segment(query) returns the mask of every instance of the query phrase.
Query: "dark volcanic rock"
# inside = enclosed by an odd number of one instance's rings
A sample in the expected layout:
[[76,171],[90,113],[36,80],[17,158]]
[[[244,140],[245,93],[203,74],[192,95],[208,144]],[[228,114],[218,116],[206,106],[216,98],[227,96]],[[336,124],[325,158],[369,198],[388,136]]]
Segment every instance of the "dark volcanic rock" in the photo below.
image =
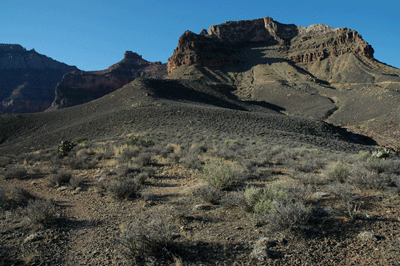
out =
[[62,78],[65,73],[76,70],[76,67],[67,65],[40,54],[33,50],[28,51],[20,45],[14,44],[0,44],[0,113],[19,113],[38,112],[43,111],[49,108],[55,96],[54,89],[56,85]]
[[111,66],[106,70],[100,71],[93,71],[89,72],[83,71],[77,71],[66,74],[56,88],[56,95],[53,103],[52,104],[52,108],[60,108],[72,106],[84,103],[99,98],[122,87],[128,83],[139,77],[161,78],[167,74],[166,66],[159,62],[149,62],[145,60],[139,55],[130,51],[126,51],[124,57],[124,59],[118,63]]

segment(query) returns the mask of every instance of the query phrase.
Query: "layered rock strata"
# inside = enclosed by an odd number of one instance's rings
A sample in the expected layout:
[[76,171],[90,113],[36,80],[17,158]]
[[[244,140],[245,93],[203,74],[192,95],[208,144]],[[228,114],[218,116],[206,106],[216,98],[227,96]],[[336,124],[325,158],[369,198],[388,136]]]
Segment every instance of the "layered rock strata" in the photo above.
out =
[[308,27],[297,26],[293,24],[283,24],[275,21],[271,18],[268,17],[260,19],[228,22],[218,25],[211,26],[208,31],[204,30],[198,35],[187,31],[180,38],[173,55],[169,58],[167,68],[170,74],[180,66],[185,65],[218,66],[229,65],[238,65],[244,61],[238,51],[243,45],[247,45],[253,43],[263,43],[272,46],[280,52],[283,58],[290,60],[296,63],[301,62],[305,62],[320,61],[329,57],[336,57],[348,53],[352,53],[372,58],[374,51],[370,45],[362,39],[362,37],[356,31],[345,28],[336,29],[323,25],[312,25]]
[[58,82],[62,79],[63,75],[69,72],[79,70],[74,66],[70,66],[38,53],[33,49],[28,51],[20,45],[16,44],[0,44],[0,113],[21,113],[38,112],[43,111],[49,108],[55,96],[54,90]]

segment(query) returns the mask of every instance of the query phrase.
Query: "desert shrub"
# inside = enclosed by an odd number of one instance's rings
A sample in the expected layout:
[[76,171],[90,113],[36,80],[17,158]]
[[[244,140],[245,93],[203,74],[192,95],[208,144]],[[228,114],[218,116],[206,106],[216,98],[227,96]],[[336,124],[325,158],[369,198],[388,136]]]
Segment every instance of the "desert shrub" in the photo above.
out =
[[12,159],[8,157],[2,156],[0,156],[0,167],[5,167],[10,164],[12,163]]
[[154,141],[147,137],[146,138],[142,138],[134,136],[129,140],[125,143],[129,146],[133,145],[145,147],[149,147],[155,145]]
[[88,155],[80,154],[80,155],[72,157],[64,158],[63,163],[68,166],[72,169],[91,169],[95,168],[98,162],[98,161],[93,158],[93,159],[89,156]]
[[238,156],[236,151],[228,147],[220,147],[215,154],[215,156],[219,157],[223,159],[228,160],[236,158]]
[[84,177],[80,176],[74,176],[73,178],[72,176],[69,182],[69,186],[73,189],[77,188],[78,187],[82,187],[80,186],[84,185]]
[[266,224],[270,232],[279,232],[281,231],[286,232],[288,237],[294,237],[302,235],[308,228],[308,222],[311,216],[312,212],[312,208],[306,205],[301,201],[294,201],[291,200],[287,201],[276,201],[273,207],[273,210],[267,213],[266,218]]
[[188,150],[190,151],[182,152],[181,155],[182,155],[182,159],[181,161],[183,166],[190,169],[201,169],[202,165],[202,161],[199,158],[198,153],[193,150]]
[[304,158],[300,160],[299,161],[294,167],[295,170],[298,171],[305,173],[310,173],[315,172],[319,170],[324,168],[325,164],[325,160],[324,160],[320,158]]
[[169,223],[165,217],[157,216],[150,220],[144,221],[140,219],[128,226],[120,236],[121,252],[124,257],[133,265],[167,265],[167,261],[172,260],[171,254],[173,254],[174,248],[174,241],[176,238],[176,227],[171,223]]
[[221,199],[223,195],[223,193],[218,189],[214,187],[207,185],[203,186],[201,186],[197,188],[193,191],[193,195],[196,197],[200,198],[203,201],[207,203],[216,204],[218,204]]
[[134,163],[136,163],[139,167],[144,166],[148,166],[152,164],[152,157],[151,153],[149,153],[145,152],[147,153],[142,153],[137,157],[134,159]]
[[114,198],[119,199],[133,199],[138,197],[139,195],[139,190],[141,186],[140,182],[138,179],[130,177],[120,177],[113,183],[112,183],[108,190]]
[[372,158],[372,156],[370,152],[368,151],[359,151],[358,155],[357,153],[357,158],[361,161],[366,161],[371,158]]
[[135,157],[140,156],[138,155],[142,152],[137,148],[127,147],[128,148],[124,148],[121,153],[118,157],[119,160],[123,162],[128,161]]
[[34,199],[36,200],[30,200],[25,210],[26,217],[27,217],[30,222],[30,223],[35,224],[47,225],[55,222],[59,215],[57,212],[55,204],[52,201],[48,200],[38,199]]
[[140,172],[140,170],[131,166],[125,165],[121,165],[115,170],[115,174],[117,174],[119,176],[125,176],[133,173],[136,174]]
[[347,182],[355,185],[362,189],[365,188],[383,190],[386,186],[388,181],[386,177],[384,175],[369,171],[362,167],[355,167],[351,172],[351,173],[348,178]]
[[180,156],[179,155],[175,153],[172,153],[168,155],[168,161],[172,164],[178,164],[180,160]]
[[244,177],[244,169],[236,163],[232,162],[224,161],[217,159],[206,161],[204,166],[202,170],[197,172],[199,176],[205,180],[209,185],[218,189],[221,190],[229,189],[237,185],[243,181]]
[[75,142],[79,144],[83,144],[87,142],[88,141],[88,137],[80,136],[82,137],[79,137],[75,138]]
[[50,176],[49,175],[49,180],[52,185],[59,186],[69,183],[72,177],[72,173],[64,171],[58,171],[57,173]]
[[3,172],[5,179],[18,179],[22,180],[28,178],[28,176],[27,169],[24,167],[12,167],[8,168]]
[[66,141],[61,141],[61,142],[57,147],[57,152],[63,156],[67,156],[72,150],[76,145],[75,143],[71,141],[65,140]]
[[329,191],[344,201],[344,213],[345,213],[351,218],[355,218],[359,209],[360,205],[356,200],[356,195],[354,194],[350,184],[346,183],[340,183],[336,182],[330,185]]
[[221,198],[220,203],[223,206],[228,208],[235,207],[239,207],[243,210],[247,212],[251,211],[245,200],[244,195],[244,191],[242,190],[238,190],[240,191],[233,191],[229,193],[228,193],[223,197]]
[[390,167],[388,162],[385,160],[378,159],[374,158],[374,159],[367,160],[364,164],[364,167],[368,170],[372,172],[374,172],[378,174],[385,172],[389,172],[390,171]]
[[350,173],[350,170],[346,163],[342,162],[338,162],[331,164],[326,171],[326,176],[332,180],[340,182],[345,182],[348,177]]
[[175,149],[174,146],[170,145],[167,145],[162,151],[161,149],[160,155],[164,158],[168,158],[173,152],[174,154]]
[[244,192],[244,196],[245,202],[248,207],[246,208],[259,215],[265,215],[271,211],[276,201],[284,199],[286,195],[283,191],[279,189],[274,186],[268,184],[263,188],[259,188],[252,186],[247,187]]
[[109,148],[104,148],[100,151],[95,154],[95,159],[100,160],[106,159],[110,159],[114,157],[115,152],[113,148],[107,147]]
[[29,201],[35,199],[35,197],[28,191],[24,189],[17,187],[13,187],[9,188],[1,186],[0,187],[0,210],[7,210],[14,209],[19,207],[23,207],[27,205]]

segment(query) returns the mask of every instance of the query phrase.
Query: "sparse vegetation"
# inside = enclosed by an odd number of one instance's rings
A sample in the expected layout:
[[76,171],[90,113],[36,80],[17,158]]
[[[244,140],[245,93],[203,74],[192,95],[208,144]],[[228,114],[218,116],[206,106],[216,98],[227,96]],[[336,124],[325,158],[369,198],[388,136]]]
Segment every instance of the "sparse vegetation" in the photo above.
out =
[[28,173],[26,168],[24,167],[10,167],[5,170],[4,175],[5,179],[18,179],[22,180],[27,178],[28,177]]
[[72,177],[72,173],[64,171],[58,171],[58,172],[54,174],[49,177],[49,180],[52,185],[59,186],[64,185],[69,183]]
[[120,238],[120,242],[122,246],[122,253],[129,263],[133,265],[159,265],[163,264],[165,265],[173,260],[174,241],[177,237],[176,228],[173,224],[169,222],[167,217],[159,216],[155,216],[145,220],[140,219],[128,225],[123,231]]
[[[77,146],[65,156],[58,156],[55,148],[19,156],[3,167],[4,181],[43,191],[49,190],[48,182],[56,188],[51,191],[67,201],[61,212],[71,216],[70,207],[85,202],[72,220],[57,224],[57,230],[71,230],[82,225],[88,230],[93,230],[85,225],[92,216],[100,220],[92,223],[98,228],[105,227],[105,231],[96,231],[109,246],[115,245],[115,239],[119,244],[114,251],[105,253],[117,262],[135,265],[167,265],[175,263],[195,265],[200,255],[204,264],[215,264],[221,257],[230,262],[249,263],[255,254],[249,255],[254,245],[240,246],[245,243],[268,237],[262,258],[283,264],[288,260],[281,256],[286,249],[293,253],[298,244],[311,245],[321,237],[330,240],[332,230],[348,230],[349,223],[358,225],[357,229],[372,230],[373,221],[368,215],[382,211],[373,204],[389,204],[392,200],[399,202],[399,187],[400,159],[392,155],[384,159],[373,157],[369,151],[358,153],[332,152],[316,148],[286,146],[282,144],[269,144],[261,140],[244,140],[222,136],[215,137],[193,136],[193,142],[187,135],[169,139],[164,136],[156,137],[148,133],[144,135],[160,144],[150,146],[137,139],[127,146],[124,140],[99,144],[88,141]],[[1,210],[0,214],[6,222],[5,235],[12,231],[16,224],[25,224],[40,233],[30,235],[24,246],[32,245],[60,219],[61,209],[51,200],[36,197],[25,189],[1,187],[0,192]],[[41,253],[27,253],[20,258],[24,261],[35,261],[43,259]],[[124,224],[117,239],[109,224],[119,220]],[[341,237],[348,239],[359,234],[346,231]],[[228,248],[231,244],[238,248],[237,254]],[[55,237],[53,241],[61,245],[62,241]],[[71,232],[59,238],[70,237]],[[375,197],[381,197],[375,202],[371,201]],[[74,218],[83,215],[87,218]],[[208,257],[204,254],[217,254]],[[25,237],[19,240],[24,243]]]

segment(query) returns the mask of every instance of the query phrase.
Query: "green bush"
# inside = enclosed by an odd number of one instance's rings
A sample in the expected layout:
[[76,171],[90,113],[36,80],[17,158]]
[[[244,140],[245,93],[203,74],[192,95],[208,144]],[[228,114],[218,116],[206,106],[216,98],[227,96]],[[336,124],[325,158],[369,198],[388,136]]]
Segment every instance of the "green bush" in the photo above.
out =
[[63,156],[67,156],[72,150],[76,145],[75,143],[67,140],[65,141],[61,141],[57,148],[57,152]]
[[277,200],[281,200],[286,198],[286,193],[281,190],[271,185],[266,184],[265,188],[258,188],[251,186],[246,188],[244,192],[244,198],[249,210],[250,210],[258,215],[265,215],[273,209],[274,205]]

